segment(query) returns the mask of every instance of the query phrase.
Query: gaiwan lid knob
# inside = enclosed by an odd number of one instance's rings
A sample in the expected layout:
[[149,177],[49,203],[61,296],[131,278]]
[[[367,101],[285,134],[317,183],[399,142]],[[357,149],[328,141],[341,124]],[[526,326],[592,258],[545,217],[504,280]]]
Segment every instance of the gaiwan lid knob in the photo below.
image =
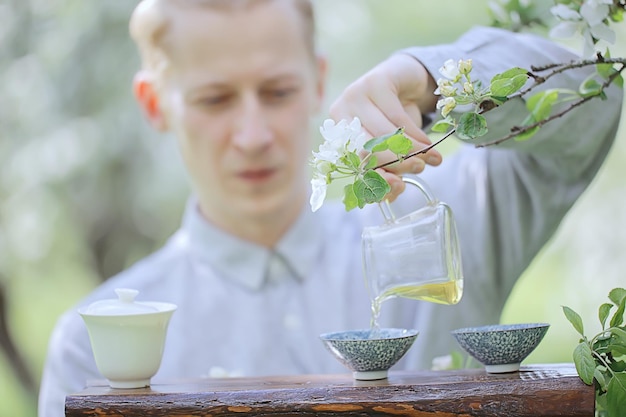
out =
[[123,288],[114,289],[119,299],[110,299],[98,301],[91,304],[86,308],[85,313],[92,315],[112,316],[119,315],[144,314],[158,312],[159,310],[154,306],[135,301],[135,298],[139,292],[138,290]]

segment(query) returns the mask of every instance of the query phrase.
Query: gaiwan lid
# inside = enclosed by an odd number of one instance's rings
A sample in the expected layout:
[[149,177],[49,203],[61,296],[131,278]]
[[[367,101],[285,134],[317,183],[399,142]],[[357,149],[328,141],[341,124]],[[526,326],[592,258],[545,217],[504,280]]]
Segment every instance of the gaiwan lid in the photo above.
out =
[[145,303],[135,301],[135,298],[139,292],[138,290],[123,288],[118,288],[114,290],[118,296],[118,299],[109,299],[97,301],[91,304],[81,312],[90,315],[109,316],[128,315],[154,313],[160,311],[156,306]]

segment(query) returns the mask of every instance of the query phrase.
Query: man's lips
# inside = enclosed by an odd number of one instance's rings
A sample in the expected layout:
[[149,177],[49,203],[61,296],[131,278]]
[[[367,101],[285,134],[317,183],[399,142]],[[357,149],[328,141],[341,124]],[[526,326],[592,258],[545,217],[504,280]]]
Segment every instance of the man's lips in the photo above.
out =
[[237,176],[243,180],[257,182],[264,181],[272,177],[276,173],[276,169],[270,168],[264,168],[262,169],[251,169],[239,172]]

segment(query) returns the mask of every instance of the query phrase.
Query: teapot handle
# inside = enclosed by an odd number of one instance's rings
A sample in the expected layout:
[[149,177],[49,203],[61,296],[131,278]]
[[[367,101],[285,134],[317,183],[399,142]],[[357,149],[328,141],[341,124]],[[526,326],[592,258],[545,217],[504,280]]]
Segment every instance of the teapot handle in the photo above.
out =
[[[435,205],[437,202],[429,187],[423,180],[416,176],[409,177],[403,176],[402,181],[408,184],[411,184],[419,189],[423,194],[426,200],[427,205]],[[384,204],[379,203],[379,207],[387,223],[395,222],[396,218],[391,208],[391,206],[388,200],[384,200]]]

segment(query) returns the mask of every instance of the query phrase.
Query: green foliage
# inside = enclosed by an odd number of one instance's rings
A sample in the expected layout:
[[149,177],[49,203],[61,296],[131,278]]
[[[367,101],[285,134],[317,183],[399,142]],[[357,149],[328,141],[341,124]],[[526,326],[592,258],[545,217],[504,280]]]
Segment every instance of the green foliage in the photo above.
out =
[[[597,311],[602,331],[589,340],[585,335],[581,316],[568,307],[564,306],[563,311],[567,319],[581,336],[580,342],[573,351],[573,360],[581,380],[588,385],[595,384],[598,415],[605,417],[618,417],[626,408],[626,327],[623,326],[626,301],[626,290],[622,288],[615,288],[609,292],[608,297],[611,303],[602,303]],[[610,323],[607,329],[606,322],[610,315]],[[610,314],[615,307],[614,315]]]
[[487,132],[487,123],[485,117],[477,113],[470,112],[472,113],[466,113],[461,116],[458,123],[457,130],[457,134],[459,138],[464,139],[473,139],[485,135]]
[[496,75],[491,80],[490,89],[491,95],[498,97],[506,97],[520,90],[526,83],[528,79],[528,71],[522,68],[515,67]]
[[354,182],[344,186],[344,192],[343,201],[346,212],[356,208],[362,208],[367,204],[381,202],[387,194],[391,191],[391,187],[385,179],[375,171],[377,159],[373,153],[391,150],[400,160],[411,151],[413,144],[411,140],[404,135],[404,128],[399,128],[393,133],[373,138],[364,144],[364,149],[370,152],[369,156],[362,160],[355,152],[347,152],[342,159],[346,161],[346,166],[351,169],[351,173],[354,177]]

